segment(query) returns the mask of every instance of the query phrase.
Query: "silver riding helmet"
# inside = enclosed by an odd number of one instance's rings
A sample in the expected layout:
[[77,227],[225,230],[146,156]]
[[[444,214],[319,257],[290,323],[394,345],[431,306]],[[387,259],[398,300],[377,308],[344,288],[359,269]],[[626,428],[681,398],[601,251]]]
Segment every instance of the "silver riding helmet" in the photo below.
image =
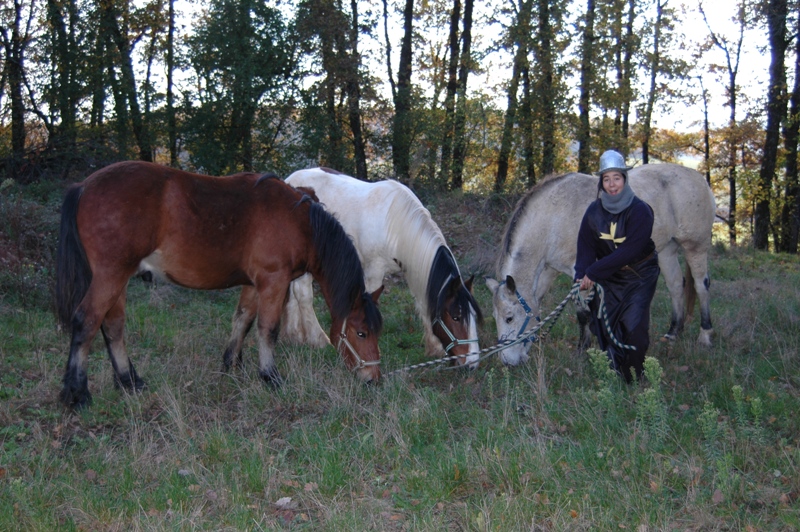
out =
[[615,170],[620,172],[627,178],[627,171],[632,168],[626,165],[624,156],[615,150],[607,150],[601,155],[599,163],[599,171],[594,174],[599,176],[608,171]]

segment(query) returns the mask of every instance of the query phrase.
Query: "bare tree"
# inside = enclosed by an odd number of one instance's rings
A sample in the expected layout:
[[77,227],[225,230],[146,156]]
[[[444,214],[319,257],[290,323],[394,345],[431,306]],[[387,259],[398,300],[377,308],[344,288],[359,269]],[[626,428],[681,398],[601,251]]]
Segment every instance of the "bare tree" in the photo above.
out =
[[754,229],[753,242],[756,249],[768,250],[769,246],[769,237],[771,217],[771,190],[776,168],[781,122],[786,114],[787,104],[785,96],[786,75],[784,59],[788,43],[786,38],[787,0],[769,0],[766,10],[771,59],[769,71],[770,77],[768,92],[766,133],[759,176],[759,188],[754,216]]
[[445,115],[441,148],[440,181],[444,184],[449,182],[452,158],[453,129],[455,118],[455,100],[458,83],[457,78],[459,59],[459,33],[458,29],[461,16],[461,0],[454,0],[450,18],[450,29],[448,45],[449,54],[447,73],[447,81],[444,105]]
[[27,6],[23,0],[14,0],[13,9],[9,10],[11,20],[5,21],[0,27],[0,36],[4,52],[3,65],[3,75],[8,86],[11,103],[11,120],[12,154],[11,175],[17,178],[17,168],[25,156],[26,127],[25,120],[25,107],[23,91],[24,87],[25,65],[25,55],[27,47],[31,41],[31,32],[32,24],[35,19],[35,1],[33,0]]
[[737,175],[736,171],[737,157],[737,145],[736,132],[737,126],[736,107],[739,88],[737,81],[745,30],[749,23],[746,6],[744,0],[739,0],[737,8],[738,36],[735,40],[729,41],[727,37],[717,34],[711,27],[702,2],[698,5],[700,12],[709,31],[711,43],[723,52],[726,62],[725,66],[728,78],[726,89],[728,100],[727,104],[730,110],[727,135],[729,199],[729,212],[728,221],[730,245],[735,246],[737,242],[736,215],[737,189]]
[[523,0],[518,7],[517,20],[510,30],[513,44],[516,48],[512,71],[512,76],[508,87],[507,104],[498,159],[498,163],[494,186],[495,192],[502,192],[506,181],[508,172],[508,163],[511,151],[513,130],[516,119],[518,100],[519,83],[522,72],[527,68],[528,44],[530,33],[530,25],[532,0]]
[[579,144],[578,157],[578,171],[584,173],[590,173],[591,163],[590,164],[591,150],[590,146],[591,138],[590,119],[589,115],[592,86],[594,82],[594,47],[595,37],[594,33],[595,9],[595,0],[587,0],[587,6],[585,15],[582,35],[580,77],[579,116],[579,121],[577,139]]
[[454,126],[454,137],[453,160],[451,188],[455,190],[461,189],[463,185],[463,171],[466,155],[467,140],[466,135],[467,84],[468,75],[472,67],[471,48],[472,17],[474,0],[466,0],[464,7],[463,29],[461,38],[462,46],[460,58],[457,95]]

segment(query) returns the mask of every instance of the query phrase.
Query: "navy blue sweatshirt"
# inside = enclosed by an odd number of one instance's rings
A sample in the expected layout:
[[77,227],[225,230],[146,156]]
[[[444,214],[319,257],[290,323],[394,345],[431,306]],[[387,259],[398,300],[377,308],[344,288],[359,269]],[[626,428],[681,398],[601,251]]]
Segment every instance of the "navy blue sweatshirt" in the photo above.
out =
[[575,270],[575,280],[579,280],[586,275],[594,282],[608,279],[616,272],[626,265],[633,265],[646,258],[656,250],[651,237],[654,219],[652,207],[635,196],[630,206],[618,214],[612,214],[604,209],[599,198],[589,206],[582,220],[579,232]]

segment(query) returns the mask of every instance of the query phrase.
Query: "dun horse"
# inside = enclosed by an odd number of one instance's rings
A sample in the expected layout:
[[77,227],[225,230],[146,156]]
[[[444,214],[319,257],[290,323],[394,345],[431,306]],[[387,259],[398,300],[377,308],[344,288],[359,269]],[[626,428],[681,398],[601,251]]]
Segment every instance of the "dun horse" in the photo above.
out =
[[[589,204],[596,199],[598,177],[572,173],[546,180],[532,188],[519,202],[506,227],[502,240],[502,247],[496,265],[497,280],[489,278],[485,281],[493,293],[493,309],[500,340],[512,339],[534,325],[530,318],[537,317],[542,299],[559,273],[573,277],[578,232],[582,216]],[[714,196],[700,173],[675,164],[642,165],[629,171],[630,184],[636,194],[653,208],[655,218],[652,237],[658,252],[659,264],[672,301],[672,315],[670,328],[665,337],[672,339],[683,330],[686,311],[692,313],[695,299],[699,298],[701,313],[701,329],[698,342],[710,346],[712,333],[707,255],[711,245],[711,230],[715,215]],[[515,365],[528,359],[525,344],[517,344],[501,352],[501,358],[507,365]],[[588,316],[579,312],[582,346],[589,344]],[[677,253],[682,248],[684,253],[686,278],[682,277]]]
[[[292,280],[308,272],[318,281],[332,316],[331,336],[349,368],[365,381],[374,381],[380,377],[378,339],[382,321],[375,303],[380,291],[371,296],[365,292],[362,267],[353,244],[334,217],[308,195],[271,175],[239,174],[222,178],[199,175],[145,162],[122,162],[101,169],[68,191],[63,204],[57,262],[57,305],[60,321],[71,330],[71,343],[60,399],[67,406],[83,407],[91,403],[87,373],[88,357],[96,332],[101,331],[114,371],[115,384],[130,391],[143,389],[144,384],[127,355],[124,340],[125,309],[127,282],[134,275],[147,273],[185,287],[197,289],[217,289],[244,285],[243,300],[234,318],[234,329],[242,324],[243,308],[256,308],[258,316],[259,375],[268,383],[279,384],[281,379],[274,362],[274,347],[281,312]],[[230,369],[235,351],[229,347],[224,358],[224,369]]]
[[[441,231],[422,204],[410,190],[398,182],[390,180],[367,183],[326,168],[315,168],[295,172],[286,179],[289,184],[312,188],[324,206],[339,219],[345,230],[352,238],[363,264],[367,290],[381,286],[386,275],[402,273],[415,300],[417,310],[423,324],[426,352],[430,355],[460,355],[456,363],[476,367],[479,353],[477,326],[482,320],[481,312],[471,292],[472,280],[463,281],[455,259]],[[300,343],[323,344],[328,342],[314,314],[311,279],[305,276],[293,282],[288,303],[284,311],[281,334]]]

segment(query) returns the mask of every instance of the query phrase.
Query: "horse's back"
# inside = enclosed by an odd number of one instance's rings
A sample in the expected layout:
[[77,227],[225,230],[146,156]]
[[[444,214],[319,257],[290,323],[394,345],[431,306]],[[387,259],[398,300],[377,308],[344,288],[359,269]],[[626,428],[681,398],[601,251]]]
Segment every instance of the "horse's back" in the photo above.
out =
[[[310,238],[310,226],[304,210],[293,212],[301,194],[278,179],[259,179],[259,174],[245,173],[222,177],[205,176],[147,162],[131,161],[111,165],[94,173],[84,181],[78,216],[79,232],[92,262],[96,264],[118,262],[118,267],[127,271],[150,271],[183,285],[196,288],[218,288],[252,282],[250,268],[263,266],[264,260],[283,261],[291,253],[288,246],[278,245],[278,240],[301,244]],[[261,249],[271,249],[270,257],[265,256]]]
[[709,247],[711,242],[711,228],[714,222],[715,208],[713,195],[702,174],[692,169],[676,164],[663,163],[638,167],[629,171],[631,186],[636,194],[653,208],[655,219],[653,239],[658,249],[662,248],[669,240],[674,239],[680,244],[690,244],[694,246]]

